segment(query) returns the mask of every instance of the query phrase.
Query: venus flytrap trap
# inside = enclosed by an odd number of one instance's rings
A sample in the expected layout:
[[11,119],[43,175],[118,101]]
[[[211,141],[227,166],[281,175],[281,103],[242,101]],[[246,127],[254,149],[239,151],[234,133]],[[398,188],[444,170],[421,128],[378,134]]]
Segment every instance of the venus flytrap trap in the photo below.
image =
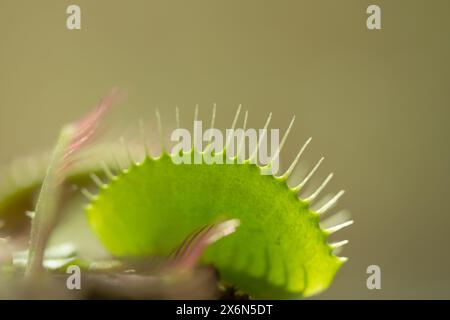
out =
[[[315,212],[310,209],[310,204],[331,179],[331,174],[318,189],[309,196],[299,199],[298,194],[321,164],[322,158],[302,182],[290,189],[286,182],[310,140],[306,142],[287,171],[280,176],[264,175],[279,156],[293,122],[292,120],[288,129],[275,153],[268,164],[260,166],[249,158],[240,163],[237,156],[228,156],[229,141],[213,156],[222,158],[217,164],[206,159],[206,152],[196,149],[195,142],[188,151],[181,147],[171,154],[164,149],[157,158],[148,154],[143,161],[138,163],[130,159],[131,166],[110,177],[108,182],[93,178],[100,191],[95,195],[86,191],[90,202],[86,209],[90,225],[107,249],[115,256],[146,256],[150,255],[167,256],[172,248],[183,240],[183,235],[200,226],[224,219],[239,219],[241,226],[237,232],[208,248],[202,258],[203,263],[212,264],[219,272],[224,282],[233,285],[257,298],[287,298],[306,297],[321,292],[329,286],[335,274],[346,259],[333,255],[333,250],[345,245],[346,241],[328,244],[327,240],[329,235],[352,223],[352,220],[323,231],[319,225],[320,216],[333,206],[344,193],[340,192]],[[234,130],[239,113],[240,107],[232,124]],[[162,130],[159,113],[157,113],[160,135]],[[188,160],[185,164],[180,159]]]
[[[33,190],[43,181],[36,208],[30,216],[34,215],[28,259],[21,253],[21,265],[27,264],[26,274],[35,278],[44,266],[48,271],[59,256],[54,257],[44,253],[48,238],[58,219],[63,181],[75,182],[81,187],[89,185],[87,177],[98,187],[98,193],[82,189],[82,193],[88,198],[86,213],[91,228],[115,259],[103,265],[111,266],[91,273],[101,262],[88,264],[72,254],[70,262],[81,266],[92,285],[102,289],[103,293],[114,292],[113,297],[122,297],[124,292],[136,292],[127,298],[152,297],[164,297],[163,292],[171,292],[170,297],[189,298],[188,290],[181,289],[196,283],[205,290],[203,298],[216,297],[204,284],[204,278],[211,285],[211,277],[203,274],[199,265],[211,266],[217,270],[223,284],[232,286],[256,298],[296,298],[312,296],[326,289],[346,259],[336,255],[346,241],[328,244],[329,236],[353,222],[340,214],[320,223],[320,216],[331,208],[343,194],[342,190],[316,210],[310,208],[332,177],[331,173],[312,194],[298,196],[322,163],[322,157],[304,179],[291,188],[287,183],[312,138],[305,142],[286,171],[277,175],[280,155],[294,122],[294,117],[279,142],[277,130],[268,130],[272,115],[270,114],[262,130],[247,129],[248,112],[245,113],[242,129],[236,129],[241,107],[237,111],[230,130],[224,139],[219,130],[214,128],[216,109],[214,105],[210,128],[204,132],[198,130],[198,106],[195,111],[192,141],[189,131],[180,127],[180,117],[178,107],[175,115],[177,127],[171,137],[179,142],[169,153],[164,147],[162,122],[158,110],[156,130],[161,138],[162,152],[157,156],[151,156],[145,141],[145,157],[138,162],[133,159],[136,146],[123,140],[121,153],[126,155],[129,165],[108,156],[81,168],[74,153],[82,154],[81,148],[95,132],[98,121],[107,108],[94,111],[76,125],[65,127],[45,175],[41,173],[13,188],[0,198],[0,218],[8,227],[17,211],[32,199]],[[125,266],[127,261],[144,260],[155,256],[168,262],[156,269],[131,276],[118,273],[117,264]],[[103,272],[114,272],[114,285],[97,274]],[[271,142],[271,157],[266,152],[269,137]],[[171,291],[179,289],[185,293],[178,295]],[[173,286],[166,287],[168,276]],[[250,143],[250,147],[244,146],[246,137]],[[145,138],[143,124],[140,133]],[[111,152],[118,156],[119,151],[115,149]]]

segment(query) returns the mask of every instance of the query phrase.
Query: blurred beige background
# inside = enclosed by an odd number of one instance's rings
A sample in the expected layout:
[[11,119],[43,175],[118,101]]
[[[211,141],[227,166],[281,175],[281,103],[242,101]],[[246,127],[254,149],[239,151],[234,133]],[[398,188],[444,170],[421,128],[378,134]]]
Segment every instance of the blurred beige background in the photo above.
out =
[[[351,211],[356,224],[339,234],[339,238],[351,240],[343,254],[351,258],[338,275],[331,288],[317,298],[450,298],[450,242],[447,235],[450,225],[450,204],[448,200],[450,152],[448,147],[450,107],[450,25],[448,21],[450,2],[446,0],[398,1],[300,1],[222,0],[156,1],[64,0],[42,1],[0,0],[0,163],[50,147],[61,125],[89,110],[108,89],[116,84],[127,91],[129,97],[117,112],[123,117],[123,129],[134,126],[138,117],[150,117],[157,106],[166,122],[174,117],[174,106],[180,106],[184,125],[191,121],[195,104],[199,103],[201,116],[208,119],[212,104],[217,101],[219,125],[228,127],[238,103],[242,103],[249,112],[251,126],[261,128],[269,111],[274,111],[273,127],[285,128],[294,113],[298,119],[282,159],[286,166],[308,136],[313,136],[312,146],[305,155],[305,164],[311,165],[322,155],[327,156],[316,184],[330,171],[335,171],[335,178],[326,189],[331,192],[344,188],[348,192],[338,206]],[[365,25],[367,5],[380,4],[382,11],[382,31],[368,31]],[[77,3],[82,9],[82,31],[66,30],[66,6]],[[382,289],[370,291],[366,287],[366,267],[373,263],[382,268]]]

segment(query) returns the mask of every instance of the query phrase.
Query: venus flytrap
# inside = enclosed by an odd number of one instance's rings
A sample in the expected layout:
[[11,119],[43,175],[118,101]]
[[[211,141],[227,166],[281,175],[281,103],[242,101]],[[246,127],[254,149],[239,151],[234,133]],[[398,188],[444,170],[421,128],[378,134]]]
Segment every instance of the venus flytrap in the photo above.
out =
[[[294,298],[307,297],[320,292],[327,288],[346,259],[335,255],[347,241],[328,244],[328,236],[353,223],[345,217],[346,222],[319,225],[321,215],[330,209],[344,193],[340,192],[315,211],[310,207],[333,177],[331,173],[316,190],[307,195],[298,196],[323,162],[322,157],[304,179],[291,188],[286,184],[312,138],[303,145],[286,171],[276,176],[278,161],[294,119],[290,123],[277,148],[271,147],[271,157],[267,159],[267,146],[271,113],[259,135],[253,140],[254,146],[248,149],[248,158],[242,151],[247,149],[244,145],[249,114],[245,113],[242,134],[220,137],[214,126],[216,110],[214,105],[210,129],[204,132],[194,131],[194,142],[184,143],[170,153],[164,149],[159,156],[151,156],[149,151],[139,163],[131,158],[136,146],[123,141],[128,164],[104,156],[104,161],[73,169],[79,165],[73,156],[94,134],[97,122],[107,107],[91,114],[83,120],[64,128],[45,175],[38,175],[14,188],[5,188],[9,192],[0,197],[0,217],[7,227],[11,221],[11,207],[21,208],[32,199],[33,191],[42,183],[37,205],[32,215],[33,225],[28,259],[22,260],[27,265],[26,274],[33,277],[40,271],[45,260],[44,251],[51,231],[58,219],[63,181],[78,182],[82,187],[89,176],[99,188],[98,194],[82,189],[89,200],[86,210],[89,223],[92,229],[112,255],[118,259],[163,257],[171,267],[160,271],[172,277],[177,274],[166,270],[191,271],[197,275],[198,262],[212,266],[218,271],[223,282],[232,285],[256,298]],[[156,285],[150,297],[158,297],[159,287],[165,283],[163,278],[155,282],[153,275],[136,277],[117,274],[117,279],[123,289],[139,287],[143,290],[131,297],[150,296],[146,285]],[[105,288],[111,287],[95,275],[89,275],[93,283]],[[158,131],[161,137],[163,130],[160,115],[157,111]],[[240,108],[233,120],[232,129],[236,129]],[[196,138],[203,138],[207,145],[195,143]],[[179,127],[179,112],[176,108],[176,121]],[[114,170],[113,162],[120,162]],[[115,100],[107,98],[108,105]],[[198,123],[198,106],[195,119]],[[141,135],[145,132],[141,124]],[[277,135],[271,142],[279,140]]]
[[[319,227],[320,215],[332,207],[342,195],[342,191],[315,212],[310,209],[310,204],[329,181],[330,177],[306,199],[299,199],[298,194],[321,164],[316,165],[308,176],[295,187],[291,188],[285,183],[306,146],[302,147],[292,166],[282,176],[262,175],[270,168],[272,161],[261,167],[249,158],[239,164],[236,156],[230,157],[228,151],[229,139],[224,147],[217,155],[223,158],[222,162],[209,164],[205,161],[199,161],[195,164],[188,165],[173,159],[204,159],[205,153],[196,149],[194,144],[189,152],[179,148],[174,155],[164,151],[156,158],[149,155],[140,163],[133,162],[129,168],[120,171],[108,182],[95,180],[99,187],[98,195],[89,195],[90,202],[86,209],[89,222],[94,232],[114,256],[167,256],[175,245],[181,242],[184,235],[201,226],[221,220],[239,219],[240,227],[237,232],[208,248],[202,258],[202,262],[215,266],[221,275],[223,281],[233,285],[257,298],[292,298],[305,297],[321,292],[329,286],[337,271],[347,259],[335,256],[332,251],[346,243],[327,244],[328,235],[351,223],[351,221],[325,231]],[[274,156],[279,158],[281,147],[286,143],[287,133]],[[237,115],[232,127],[236,125]]]

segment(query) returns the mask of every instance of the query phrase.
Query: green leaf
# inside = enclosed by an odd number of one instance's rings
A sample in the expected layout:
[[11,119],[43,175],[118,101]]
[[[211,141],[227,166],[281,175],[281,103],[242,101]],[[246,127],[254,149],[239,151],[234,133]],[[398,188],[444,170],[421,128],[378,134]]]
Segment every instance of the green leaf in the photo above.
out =
[[169,154],[163,153],[160,158],[154,159],[149,156],[139,164],[135,164],[102,186],[99,193],[86,208],[91,227],[110,252],[117,256],[140,256],[157,255],[166,256],[195,228],[221,220],[240,219],[241,225],[236,232],[208,247],[201,261],[211,263],[218,269],[223,280],[234,285],[258,298],[293,298],[310,296],[327,288],[344,260],[334,255],[332,246],[327,243],[328,233],[319,227],[319,214],[310,210],[309,203],[298,198],[298,190],[287,187],[287,177],[280,178],[261,174],[262,168],[247,161],[243,164],[217,164],[175,165]]

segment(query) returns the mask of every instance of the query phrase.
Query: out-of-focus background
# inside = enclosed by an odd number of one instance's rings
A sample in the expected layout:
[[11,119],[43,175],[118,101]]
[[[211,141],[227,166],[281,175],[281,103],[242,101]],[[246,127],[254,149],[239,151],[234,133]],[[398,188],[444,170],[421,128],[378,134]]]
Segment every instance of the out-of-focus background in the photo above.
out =
[[[164,122],[173,123],[175,105],[180,107],[183,124],[188,125],[192,121],[194,105],[199,104],[201,117],[208,120],[213,102],[218,104],[218,125],[228,128],[238,103],[249,111],[250,126],[261,128],[269,111],[274,111],[273,128],[286,128],[293,114],[298,118],[282,158],[285,167],[310,135],[313,143],[303,159],[306,169],[324,154],[326,158],[315,185],[331,170],[336,176],[327,188],[330,193],[344,188],[347,192],[338,207],[350,209],[356,224],[339,234],[339,239],[349,239],[350,243],[343,253],[351,259],[340,271],[330,289],[316,298],[450,298],[450,260],[448,232],[450,225],[449,185],[450,161],[448,120],[450,116],[450,25],[448,21],[450,2],[446,0],[350,1],[301,1],[219,0],[161,1],[62,0],[42,1],[0,0],[0,163],[6,164],[17,157],[48,149],[53,143],[61,125],[78,117],[90,109],[112,87],[117,85],[127,92],[128,98],[116,111],[120,131],[126,132],[136,126],[138,117],[148,118],[151,127],[154,107],[160,108]],[[382,30],[371,31],[366,28],[366,9],[370,3],[380,5],[382,12]],[[66,7],[71,4],[80,5],[82,14],[82,29],[71,31],[66,28]],[[373,264],[380,265],[382,272],[382,290],[368,290],[366,268]]]

